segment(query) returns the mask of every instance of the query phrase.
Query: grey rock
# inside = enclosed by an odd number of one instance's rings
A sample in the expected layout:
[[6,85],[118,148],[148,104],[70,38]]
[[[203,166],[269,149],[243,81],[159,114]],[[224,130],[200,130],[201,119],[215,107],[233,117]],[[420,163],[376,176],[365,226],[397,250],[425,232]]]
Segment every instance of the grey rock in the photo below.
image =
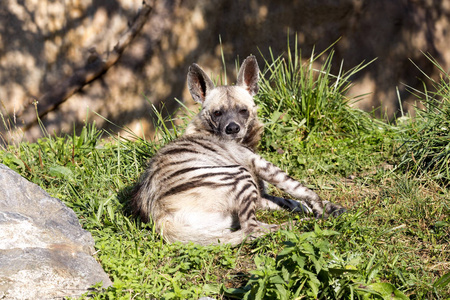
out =
[[93,256],[94,252],[94,242],[90,233],[82,229],[75,213],[58,199],[52,197],[38,186],[28,181],[4,165],[0,164],[0,299],[54,299],[79,296],[87,291],[89,287],[99,282],[103,282],[103,287],[111,286],[112,282]]

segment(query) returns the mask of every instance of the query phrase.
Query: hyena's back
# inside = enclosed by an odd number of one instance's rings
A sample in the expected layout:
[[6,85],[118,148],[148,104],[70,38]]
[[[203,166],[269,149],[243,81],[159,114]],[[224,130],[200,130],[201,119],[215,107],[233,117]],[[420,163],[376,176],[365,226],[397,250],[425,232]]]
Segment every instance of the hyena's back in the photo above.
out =
[[213,136],[186,136],[171,143],[160,150],[150,162],[149,166],[136,187],[132,203],[134,211],[145,221],[152,220],[156,229],[169,242],[179,241],[184,242],[192,241],[201,244],[225,243],[238,244],[247,236],[257,237],[279,226],[265,224],[257,221],[255,211],[261,200],[259,189],[256,183],[258,178],[262,178],[294,196],[307,202],[317,215],[321,215],[323,210],[321,201],[316,194],[292,179],[278,168],[243,146],[232,141],[225,141]]

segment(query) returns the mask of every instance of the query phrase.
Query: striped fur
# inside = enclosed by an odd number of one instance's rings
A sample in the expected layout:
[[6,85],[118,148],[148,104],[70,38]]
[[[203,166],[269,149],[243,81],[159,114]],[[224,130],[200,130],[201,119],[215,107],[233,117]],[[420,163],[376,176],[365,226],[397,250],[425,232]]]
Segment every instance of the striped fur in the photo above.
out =
[[[254,151],[259,141],[262,127],[256,113],[257,108],[252,98],[258,91],[259,69],[255,58],[251,55],[243,63],[239,72],[236,86],[215,86],[203,70],[196,63],[190,67],[188,75],[188,86],[194,100],[202,104],[202,110],[189,124],[184,136],[163,147],[152,159],[134,190],[132,201],[133,210],[144,222],[153,221],[155,228],[169,242],[180,241],[185,243],[190,241],[204,245],[220,243],[229,243],[237,245],[247,238],[252,239],[271,231],[277,230],[280,226],[266,224],[256,220],[255,210],[259,208],[268,209],[287,209],[297,212],[311,212],[317,217],[339,214],[346,210],[338,205],[321,200],[319,196],[258,155]],[[264,192],[263,181],[270,183],[300,200],[300,202],[268,195]]]
[[[218,243],[230,243],[234,245],[241,243],[246,237],[254,238],[273,230],[279,229],[277,225],[268,225],[256,220],[255,209],[269,205],[262,197],[256,181],[261,178],[293,196],[306,202],[318,218],[323,214],[323,206],[317,194],[300,184],[278,168],[243,145],[214,136],[189,135],[174,141],[161,149],[152,159],[136,188],[132,205],[143,221],[153,220],[156,230],[162,234],[167,241],[195,242],[204,245]],[[301,204],[295,201],[286,199],[291,209],[302,209]]]

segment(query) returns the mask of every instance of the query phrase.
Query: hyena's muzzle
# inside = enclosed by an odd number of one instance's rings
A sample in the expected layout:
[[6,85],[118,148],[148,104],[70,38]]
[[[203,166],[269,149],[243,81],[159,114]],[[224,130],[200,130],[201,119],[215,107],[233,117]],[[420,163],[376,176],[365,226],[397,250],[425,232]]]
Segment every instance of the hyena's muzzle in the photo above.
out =
[[225,133],[229,135],[234,134],[235,134],[239,133],[240,129],[240,125],[232,121],[225,127]]
[[249,117],[249,113],[248,109],[244,108],[235,108],[229,109],[215,110],[212,115],[212,121],[216,124],[217,128],[218,134],[224,138],[229,139],[238,139],[243,138],[246,134],[246,130],[247,124]]

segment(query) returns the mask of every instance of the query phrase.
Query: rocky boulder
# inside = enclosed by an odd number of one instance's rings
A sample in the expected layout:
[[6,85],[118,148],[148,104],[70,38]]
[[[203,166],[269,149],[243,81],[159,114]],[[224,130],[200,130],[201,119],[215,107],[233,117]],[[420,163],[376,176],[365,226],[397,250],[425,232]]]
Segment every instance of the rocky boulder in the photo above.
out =
[[94,242],[90,233],[82,229],[74,212],[66,206],[58,199],[52,197],[38,186],[28,181],[4,165],[0,164],[0,299],[40,299],[72,297],[76,297],[86,292],[88,288],[101,281],[104,287],[110,286],[112,283],[102,268],[93,256],[94,250]]

